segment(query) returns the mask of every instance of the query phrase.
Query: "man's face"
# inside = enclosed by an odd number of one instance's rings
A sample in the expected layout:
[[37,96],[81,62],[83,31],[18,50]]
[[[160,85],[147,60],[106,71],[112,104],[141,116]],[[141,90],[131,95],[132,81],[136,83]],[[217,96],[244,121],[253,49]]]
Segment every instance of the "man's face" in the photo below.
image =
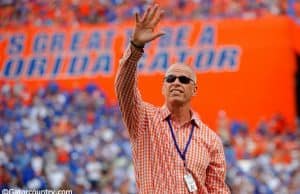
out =
[[166,101],[168,104],[181,105],[185,104],[190,101],[192,96],[196,93],[196,89],[197,89],[195,81],[195,75],[190,67],[186,65],[182,64],[174,64],[167,70],[164,81],[162,89],[162,92],[165,97]]

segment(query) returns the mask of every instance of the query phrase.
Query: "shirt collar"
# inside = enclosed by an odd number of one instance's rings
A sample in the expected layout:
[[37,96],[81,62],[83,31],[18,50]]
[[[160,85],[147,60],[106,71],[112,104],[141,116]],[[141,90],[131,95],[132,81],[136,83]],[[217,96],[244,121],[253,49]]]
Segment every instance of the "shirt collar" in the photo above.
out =
[[[192,116],[191,121],[193,121],[194,124],[199,128],[200,128],[201,121],[198,114],[195,111],[191,110],[190,111],[192,112]],[[161,108],[161,114],[162,120],[166,120],[171,114],[171,113],[167,107],[168,106],[164,105]]]

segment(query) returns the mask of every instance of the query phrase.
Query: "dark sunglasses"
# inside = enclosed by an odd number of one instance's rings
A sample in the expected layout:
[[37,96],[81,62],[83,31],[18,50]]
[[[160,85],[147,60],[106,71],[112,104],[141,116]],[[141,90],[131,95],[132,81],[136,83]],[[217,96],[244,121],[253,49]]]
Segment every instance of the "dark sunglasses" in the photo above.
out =
[[165,77],[165,81],[168,83],[172,83],[178,78],[180,82],[180,83],[185,84],[189,84],[190,82],[195,83],[194,80],[191,79],[191,78],[181,75],[183,76],[177,76],[170,74],[172,75],[167,75],[169,76]]

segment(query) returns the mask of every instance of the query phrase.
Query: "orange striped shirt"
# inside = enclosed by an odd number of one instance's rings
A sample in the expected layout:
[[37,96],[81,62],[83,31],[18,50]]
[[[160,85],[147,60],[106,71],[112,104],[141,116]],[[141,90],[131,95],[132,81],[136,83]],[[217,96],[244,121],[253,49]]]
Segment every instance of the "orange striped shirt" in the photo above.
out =
[[158,107],[143,101],[137,87],[137,63],[144,52],[132,46],[129,46],[121,59],[115,82],[115,88],[123,119],[129,132],[133,155],[133,161],[137,186],[139,193],[146,194],[184,194],[189,193],[183,178],[186,171],[183,164],[183,161],[176,150],[166,118],[171,115],[171,123],[175,132],[177,142],[181,150],[183,150],[188,140],[190,134],[192,123],[196,126],[186,155],[187,168],[191,171],[198,187],[198,193],[229,193],[229,189],[225,183],[225,158],[222,144],[220,138],[200,120],[196,113],[192,111],[192,116],[190,121],[180,126],[178,122],[174,121],[171,114],[166,106]]

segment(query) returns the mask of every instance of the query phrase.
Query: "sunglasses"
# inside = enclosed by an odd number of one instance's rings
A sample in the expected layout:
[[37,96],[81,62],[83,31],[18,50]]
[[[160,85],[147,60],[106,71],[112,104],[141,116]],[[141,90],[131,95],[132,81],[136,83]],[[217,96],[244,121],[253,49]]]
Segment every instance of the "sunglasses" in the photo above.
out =
[[180,83],[185,84],[189,84],[190,82],[195,83],[194,80],[191,79],[191,78],[181,75],[183,76],[176,76],[171,74],[172,75],[168,75],[166,78],[165,76],[165,80],[167,83],[171,83],[176,82],[174,81],[178,78]]

